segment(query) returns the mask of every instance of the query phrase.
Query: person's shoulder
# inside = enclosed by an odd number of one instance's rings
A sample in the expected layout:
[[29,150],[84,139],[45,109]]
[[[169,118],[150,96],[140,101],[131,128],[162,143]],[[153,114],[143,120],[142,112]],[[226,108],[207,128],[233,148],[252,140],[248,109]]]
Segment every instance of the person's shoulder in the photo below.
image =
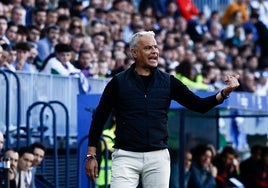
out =
[[131,69],[129,68],[125,70],[123,70],[114,75],[113,78],[118,78],[126,76],[130,71],[131,73]]
[[46,37],[42,38],[41,39],[37,41],[37,45],[44,44],[48,44],[49,42],[48,38]]
[[48,59],[47,63],[60,63],[60,62],[56,57],[52,57]]

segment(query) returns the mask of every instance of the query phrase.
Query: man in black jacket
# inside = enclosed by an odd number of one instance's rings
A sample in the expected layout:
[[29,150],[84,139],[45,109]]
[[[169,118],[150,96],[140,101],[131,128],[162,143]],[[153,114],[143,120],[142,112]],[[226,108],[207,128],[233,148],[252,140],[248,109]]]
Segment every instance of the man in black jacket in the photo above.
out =
[[158,187],[165,188],[169,188],[170,164],[170,157],[167,148],[167,141],[168,137],[167,128],[167,113],[172,99],[189,109],[197,112],[204,113],[225,100],[233,90],[238,87],[238,76],[229,76],[226,80],[227,86],[220,92],[216,94],[205,98],[201,98],[190,91],[187,87],[174,77],[157,69],[159,54],[159,50],[155,38],[155,34],[151,31],[142,31],[133,35],[130,42],[130,49],[135,62],[131,67],[115,76],[107,85],[103,93],[99,104],[94,114],[89,133],[88,149],[85,166],[87,176],[95,181],[98,173],[98,168],[96,158],[96,149],[105,123],[111,111],[113,110],[116,118],[115,144],[114,146],[115,150],[112,155],[112,169],[111,188],[120,188],[124,187],[133,188],[137,187],[139,181],[139,177],[141,177],[144,188],[153,188]]

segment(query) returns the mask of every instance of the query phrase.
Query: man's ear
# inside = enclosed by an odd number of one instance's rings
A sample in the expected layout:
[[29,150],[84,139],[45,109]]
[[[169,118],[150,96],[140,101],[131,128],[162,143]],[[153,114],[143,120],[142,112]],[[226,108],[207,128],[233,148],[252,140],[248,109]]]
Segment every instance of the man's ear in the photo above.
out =
[[134,59],[137,57],[137,50],[133,48],[130,50],[132,55]]

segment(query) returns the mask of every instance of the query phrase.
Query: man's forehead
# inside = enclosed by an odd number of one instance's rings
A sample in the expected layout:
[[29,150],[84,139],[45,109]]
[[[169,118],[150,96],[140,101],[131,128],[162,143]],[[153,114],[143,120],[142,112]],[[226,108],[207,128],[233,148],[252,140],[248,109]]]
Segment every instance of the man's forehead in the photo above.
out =
[[150,36],[142,36],[141,38],[140,36],[139,42],[140,44],[145,45],[157,45],[157,43],[154,37]]
[[5,155],[8,157],[12,157],[14,160],[14,158],[17,159],[19,158],[19,156],[17,152],[10,150],[8,151],[7,151]]
[[27,153],[27,152],[23,154],[22,158],[26,158],[24,159],[28,158],[26,159],[32,159],[34,157],[33,153]]

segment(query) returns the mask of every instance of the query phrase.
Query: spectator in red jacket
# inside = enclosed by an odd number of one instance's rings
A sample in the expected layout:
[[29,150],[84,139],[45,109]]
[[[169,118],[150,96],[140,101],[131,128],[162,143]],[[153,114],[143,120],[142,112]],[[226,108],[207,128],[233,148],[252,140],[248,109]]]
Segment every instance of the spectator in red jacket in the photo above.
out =
[[177,0],[177,2],[180,14],[188,21],[192,20],[193,19],[197,16],[198,16],[200,12],[198,8],[197,8],[192,0]]

